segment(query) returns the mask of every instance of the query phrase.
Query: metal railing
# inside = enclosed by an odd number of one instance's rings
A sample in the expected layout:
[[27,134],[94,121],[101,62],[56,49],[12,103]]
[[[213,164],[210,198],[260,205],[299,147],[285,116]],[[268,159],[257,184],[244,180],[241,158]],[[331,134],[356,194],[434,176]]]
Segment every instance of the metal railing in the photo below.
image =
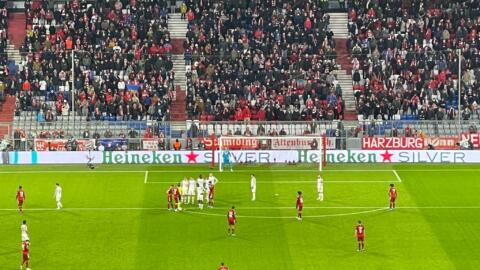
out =
[[[457,137],[463,133],[479,133],[478,128],[480,124],[479,120],[469,121],[362,121],[337,121],[279,122],[275,121],[267,122],[261,121],[239,122],[205,122],[188,120],[183,122],[129,121],[89,121],[80,117],[72,117],[59,121],[39,123],[35,120],[23,121],[16,120],[13,124],[5,123],[0,123],[0,132],[6,134],[5,143],[9,144],[13,150],[36,150],[35,140],[42,140],[46,143],[50,140],[75,140],[79,141],[92,139],[96,141],[91,149],[98,149],[100,145],[109,150],[140,150],[146,148],[143,144],[144,139],[153,140],[149,145],[155,145],[158,150],[169,150],[177,138],[182,144],[182,148],[200,149],[203,138],[210,137],[212,133],[218,136],[238,135],[247,136],[281,136],[324,135],[337,140],[336,149],[356,149],[361,148],[361,137],[400,137],[404,136],[421,137]],[[62,149],[69,150],[63,145],[58,150]]]

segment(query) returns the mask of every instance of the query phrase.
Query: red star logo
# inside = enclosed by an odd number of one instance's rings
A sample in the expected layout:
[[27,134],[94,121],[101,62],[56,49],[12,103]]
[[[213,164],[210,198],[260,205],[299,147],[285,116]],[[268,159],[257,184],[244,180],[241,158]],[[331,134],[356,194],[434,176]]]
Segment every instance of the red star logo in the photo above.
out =
[[385,152],[385,153],[379,155],[382,156],[383,160],[383,162],[389,161],[390,163],[391,161],[391,156],[392,158],[393,154],[389,153],[387,149]]
[[200,154],[195,154],[192,150],[190,153],[185,155],[188,159],[188,161],[186,162],[191,163],[195,163],[197,162],[196,159],[199,155]]

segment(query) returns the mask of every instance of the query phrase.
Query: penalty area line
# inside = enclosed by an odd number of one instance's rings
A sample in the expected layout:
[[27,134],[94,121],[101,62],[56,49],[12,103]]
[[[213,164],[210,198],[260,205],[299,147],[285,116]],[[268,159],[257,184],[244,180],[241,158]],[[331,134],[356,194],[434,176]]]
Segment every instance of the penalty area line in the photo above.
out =
[[[370,183],[390,183],[393,181],[389,180],[334,180],[330,181],[324,181],[325,184],[338,184],[359,183],[367,184]],[[317,183],[317,181],[307,180],[305,181],[258,181],[255,183],[260,184],[310,184]],[[248,181],[220,181],[222,182],[218,182],[218,184],[250,184],[250,182]],[[149,184],[171,184],[171,182],[163,181],[149,181],[145,183]]]
[[396,177],[398,181],[398,182],[402,182],[401,178],[395,169],[394,171],[393,169],[393,172]]
[[145,172],[144,179],[144,183],[147,184],[148,182],[148,173],[150,172],[146,171]]

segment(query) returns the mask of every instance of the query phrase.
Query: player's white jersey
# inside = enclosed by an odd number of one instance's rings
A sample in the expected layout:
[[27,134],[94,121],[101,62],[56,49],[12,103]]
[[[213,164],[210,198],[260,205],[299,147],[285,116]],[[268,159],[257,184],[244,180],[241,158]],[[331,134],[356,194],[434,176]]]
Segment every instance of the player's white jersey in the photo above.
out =
[[195,194],[196,184],[195,180],[192,178],[191,177],[189,181],[188,179],[188,195],[193,195]]
[[253,175],[251,178],[251,184],[250,182],[251,186],[251,191],[254,192],[256,191],[256,179]]
[[202,178],[198,178],[197,181],[197,185],[200,187],[202,187],[202,189],[205,188],[205,180]]
[[214,176],[212,175],[208,177],[207,182],[208,180],[207,187],[209,187],[210,185],[214,185],[213,186],[217,184],[218,183],[218,179]]
[[317,180],[317,192],[322,193],[323,193],[323,179],[320,177],[318,177]]
[[182,180],[181,183],[182,191],[182,195],[187,195],[188,193],[189,183],[187,179],[186,178]]
[[62,188],[59,186],[57,186],[55,190],[55,191],[54,195],[57,201],[59,201],[61,199],[62,195]]
[[197,188],[197,200],[199,201],[203,201],[204,192],[204,188],[203,185],[198,185]]
[[29,241],[28,233],[28,229],[26,224],[22,224],[21,227],[21,233],[22,241],[27,241],[27,240]]

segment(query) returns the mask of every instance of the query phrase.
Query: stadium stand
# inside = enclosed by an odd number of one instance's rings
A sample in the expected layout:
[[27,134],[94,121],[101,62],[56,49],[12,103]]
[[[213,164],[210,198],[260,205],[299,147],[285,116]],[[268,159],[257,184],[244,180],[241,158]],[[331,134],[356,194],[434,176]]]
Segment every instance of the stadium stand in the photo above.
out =
[[343,118],[344,108],[341,89],[333,73],[336,68],[336,55],[333,34],[329,28],[329,17],[316,1],[304,1],[294,4],[287,1],[220,1],[213,3],[206,1],[187,1],[188,10],[185,14],[189,24],[189,29],[184,47],[186,65],[191,64],[191,71],[187,72],[188,78],[188,88],[186,109],[189,119],[246,121],[253,120],[330,120]]
[[461,51],[462,64],[461,83],[461,116],[465,120],[479,117],[478,108],[478,70],[480,62],[478,32],[480,13],[478,1],[351,1],[349,12],[349,27],[350,37],[347,46],[352,55],[353,73],[352,77],[359,119],[408,119],[431,120],[454,119],[458,112],[458,50]]
[[[55,121],[61,118],[76,118],[84,120],[141,120],[152,119],[161,121],[170,119],[169,108],[175,91],[172,67],[170,36],[168,29],[168,9],[165,1],[74,1],[59,5],[46,1],[34,1],[26,8],[27,20],[26,26],[27,34],[21,50],[25,55],[24,68],[18,75],[22,88],[18,95],[17,117],[28,121],[43,120],[47,122]],[[74,70],[72,70],[72,50],[75,56]],[[76,94],[72,103],[71,91],[73,87]],[[72,71],[75,78],[73,84],[70,80]]]

